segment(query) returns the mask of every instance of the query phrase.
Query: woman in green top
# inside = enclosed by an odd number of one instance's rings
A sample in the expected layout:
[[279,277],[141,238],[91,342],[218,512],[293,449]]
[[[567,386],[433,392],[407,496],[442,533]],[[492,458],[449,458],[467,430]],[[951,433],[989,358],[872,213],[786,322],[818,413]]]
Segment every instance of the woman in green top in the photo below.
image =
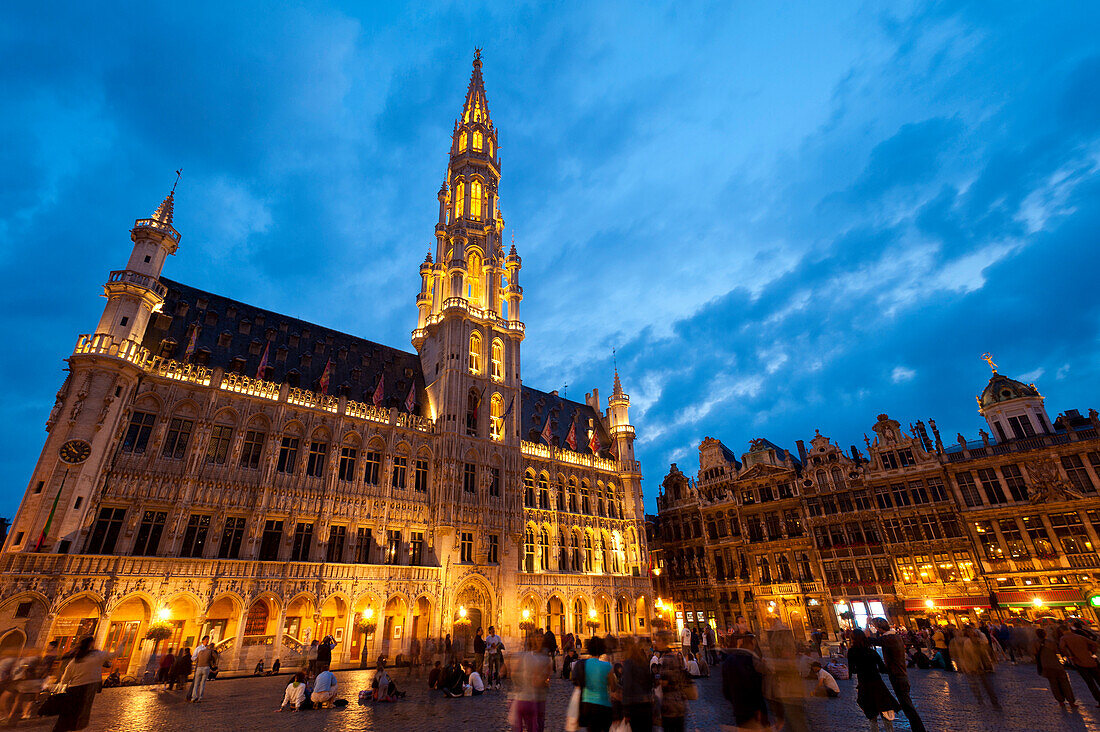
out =
[[608,732],[612,722],[612,715],[610,693],[616,686],[611,663],[598,659],[606,651],[603,639],[593,636],[588,642],[588,652],[590,657],[582,663],[574,663],[576,678],[583,674],[583,684],[579,684],[582,689],[580,714],[582,722],[590,732]]

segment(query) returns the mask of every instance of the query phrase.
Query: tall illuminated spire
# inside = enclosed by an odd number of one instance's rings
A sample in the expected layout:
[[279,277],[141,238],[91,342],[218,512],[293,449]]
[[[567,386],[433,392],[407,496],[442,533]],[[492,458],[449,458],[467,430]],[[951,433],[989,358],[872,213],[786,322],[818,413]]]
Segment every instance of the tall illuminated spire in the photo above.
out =
[[481,58],[481,49],[477,47],[473,61],[473,67],[464,105],[459,124],[464,125],[479,122],[491,129],[492,127],[481,69],[482,65]]

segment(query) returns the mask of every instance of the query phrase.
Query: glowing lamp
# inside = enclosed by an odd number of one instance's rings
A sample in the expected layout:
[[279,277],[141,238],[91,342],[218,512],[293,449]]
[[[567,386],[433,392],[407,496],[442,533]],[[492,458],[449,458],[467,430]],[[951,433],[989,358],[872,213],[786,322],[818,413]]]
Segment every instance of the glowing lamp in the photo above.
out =
[[373,617],[374,611],[372,607],[367,607],[363,612],[364,618],[369,619]]
[[924,603],[927,608],[931,609],[935,606],[933,600],[929,599]]
[[171,614],[170,609],[166,607],[162,607],[158,612],[158,618],[163,621],[168,620]]
[[524,620],[528,620],[530,617],[530,610],[525,608],[522,612],[522,616]]
[[467,610],[464,606],[460,606],[459,610],[459,614],[460,618],[466,618],[467,614]]
[[1043,606],[1042,598],[1038,597],[1034,597],[1032,601],[1032,603],[1035,607],[1039,608]]
[[597,612],[594,608],[590,608],[588,614],[590,619],[595,620],[597,616]]

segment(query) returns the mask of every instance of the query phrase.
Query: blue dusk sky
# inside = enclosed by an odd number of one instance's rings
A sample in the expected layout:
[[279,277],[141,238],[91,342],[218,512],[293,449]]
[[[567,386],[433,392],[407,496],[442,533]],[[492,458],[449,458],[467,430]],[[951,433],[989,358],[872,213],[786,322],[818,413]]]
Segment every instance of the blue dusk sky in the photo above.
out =
[[523,260],[524,382],[537,388],[611,392],[613,347],[636,427],[648,510],[671,461],[694,473],[700,439],[715,436],[740,455],[757,436],[790,448],[819,430],[845,447],[858,444],[882,411],[906,424],[933,416],[948,442],[983,427],[974,401],[990,374],[979,354],[991,350],[1004,373],[1039,385],[1051,414],[1097,406],[1099,304],[1096,283],[1100,251],[1100,3],[873,3],[816,3],[397,3],[17,2],[0,5],[0,226],[5,344],[0,361],[7,397],[0,402],[0,515],[14,514],[46,436],[43,428],[76,336],[96,328],[107,272],[126,266],[133,219],[149,215],[183,167],[174,220],[184,239],[165,276],[410,351],[419,265],[431,245],[450,134],[468,83],[473,47],[482,46],[488,98],[502,150],[501,208]]

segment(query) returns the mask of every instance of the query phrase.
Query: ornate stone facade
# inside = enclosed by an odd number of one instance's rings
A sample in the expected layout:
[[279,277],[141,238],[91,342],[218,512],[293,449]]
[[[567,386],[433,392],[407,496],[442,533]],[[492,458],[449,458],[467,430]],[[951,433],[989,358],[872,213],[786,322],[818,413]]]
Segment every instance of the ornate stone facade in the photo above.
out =
[[145,637],[152,622],[170,625],[169,646],[193,645],[205,632],[217,638],[227,668],[250,668],[259,659],[293,662],[309,639],[332,634],[338,664],[403,652],[411,637],[470,636],[477,627],[495,625],[515,649],[523,620],[563,633],[597,623],[601,633],[648,633],[651,612],[639,466],[634,459],[628,397],[617,380],[605,410],[595,389],[581,403],[525,386],[521,382],[520,256],[503,248],[504,223],[496,198],[500,173],[497,131],[490,118],[478,55],[460,118],[455,122],[447,178],[440,192],[435,250],[422,265],[413,355],[162,278],[163,264],[179,247],[180,235],[173,225],[174,191],[150,218],[134,222],[131,260],[104,285],[107,304],[95,333],[80,336],[47,426],[48,436],[0,560],[0,647],[95,635],[98,646],[122,652],[120,666],[134,671],[151,648]]
[[722,630],[742,615],[759,629],[780,618],[801,635],[814,626],[833,632],[881,613],[905,624],[1046,615],[1094,617],[1094,605],[1100,602],[1100,499],[1100,444],[1097,414],[1070,410],[1051,423],[1038,390],[995,372],[977,402],[989,428],[980,430],[978,439],[945,446],[934,421],[912,423],[907,430],[883,413],[873,425],[874,439],[865,438],[866,455],[853,446],[847,452],[818,432],[807,448],[798,440],[798,457],[764,440],[756,440],[740,461],[719,441],[708,437],[700,446],[700,472],[694,481],[672,466],[658,499],[659,514],[647,523],[653,563],[659,570],[657,593],[671,599],[679,620],[691,625],[711,620]]

